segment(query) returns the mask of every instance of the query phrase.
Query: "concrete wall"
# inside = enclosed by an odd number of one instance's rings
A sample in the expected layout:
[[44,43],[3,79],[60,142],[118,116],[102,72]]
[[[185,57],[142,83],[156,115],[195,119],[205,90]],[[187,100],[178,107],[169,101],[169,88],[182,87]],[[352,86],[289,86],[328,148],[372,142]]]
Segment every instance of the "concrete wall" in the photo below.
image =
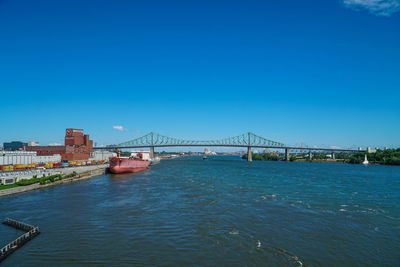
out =
[[0,183],[3,184],[9,184],[12,182],[7,182],[7,180],[11,179],[15,179],[12,183],[17,182],[23,179],[32,179],[35,174],[39,178],[43,176],[44,173],[47,176],[61,173],[60,169],[55,169],[41,170],[33,169],[31,170],[26,170],[7,172],[0,172]]
[[64,174],[69,174],[75,171],[75,172],[80,173],[88,171],[92,171],[98,169],[103,170],[108,167],[108,164],[101,164],[103,165],[81,166],[77,167],[59,168],[40,170],[36,169],[19,171],[7,172],[0,172],[0,184],[11,184],[19,181],[22,179],[31,179],[35,175],[40,178],[45,174],[46,176],[63,173]]

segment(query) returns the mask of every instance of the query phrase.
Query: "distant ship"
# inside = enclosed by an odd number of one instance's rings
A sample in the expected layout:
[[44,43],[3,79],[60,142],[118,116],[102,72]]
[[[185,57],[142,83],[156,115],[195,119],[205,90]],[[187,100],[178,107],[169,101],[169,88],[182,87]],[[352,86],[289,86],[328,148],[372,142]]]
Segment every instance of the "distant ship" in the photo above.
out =
[[362,164],[367,165],[369,164],[369,162],[367,158],[367,156],[365,153],[365,158],[363,162],[362,163]]
[[124,173],[133,173],[145,170],[147,169],[150,163],[150,161],[142,159],[142,156],[139,152],[138,157],[121,157],[119,152],[118,156],[110,159],[110,172],[115,174]]
[[160,163],[160,158],[159,157],[155,157],[155,158],[150,160],[150,165],[155,165]]

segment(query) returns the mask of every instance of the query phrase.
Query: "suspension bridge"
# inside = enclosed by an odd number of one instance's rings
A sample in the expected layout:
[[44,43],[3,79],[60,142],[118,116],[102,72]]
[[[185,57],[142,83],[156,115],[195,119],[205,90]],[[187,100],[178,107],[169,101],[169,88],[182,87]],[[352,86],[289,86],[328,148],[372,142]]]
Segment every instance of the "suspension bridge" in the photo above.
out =
[[188,140],[164,136],[153,132],[151,132],[143,136],[117,145],[111,145],[103,147],[96,147],[93,149],[105,149],[110,150],[136,148],[150,148],[150,157],[154,158],[154,148],[159,147],[240,147],[247,148],[248,154],[248,161],[252,161],[252,148],[277,149],[285,150],[285,160],[289,161],[290,157],[290,151],[295,150],[308,151],[311,158],[312,156],[312,151],[331,152],[333,156],[335,152],[353,152],[362,151],[362,150],[335,148],[311,147],[303,147],[291,146],[262,137],[250,132],[242,134],[237,136],[213,140]]

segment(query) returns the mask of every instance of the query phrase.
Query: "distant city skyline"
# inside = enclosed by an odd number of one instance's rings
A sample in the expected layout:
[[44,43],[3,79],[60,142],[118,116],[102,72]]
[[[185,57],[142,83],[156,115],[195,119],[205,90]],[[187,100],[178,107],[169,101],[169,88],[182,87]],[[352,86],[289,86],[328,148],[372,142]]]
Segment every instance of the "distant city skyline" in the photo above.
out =
[[379,1],[359,0],[301,1],[287,0],[276,2],[254,1],[148,1],[144,2],[130,1],[14,1],[2,0],[0,4],[0,52],[1,124],[0,143],[12,141],[38,141],[44,145],[55,143],[64,144],[65,128],[81,128],[99,145],[116,144],[134,139],[152,131],[171,137],[198,140],[225,138],[238,135],[249,131],[272,140],[292,145],[352,147],[400,147],[400,90],[400,34],[399,1]]

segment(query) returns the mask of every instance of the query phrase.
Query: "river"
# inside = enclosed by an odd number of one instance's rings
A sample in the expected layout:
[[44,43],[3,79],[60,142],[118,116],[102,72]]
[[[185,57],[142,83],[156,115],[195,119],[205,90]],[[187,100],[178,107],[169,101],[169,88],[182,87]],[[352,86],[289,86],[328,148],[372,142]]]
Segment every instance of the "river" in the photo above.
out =
[[[400,167],[388,166],[370,166],[297,162],[267,162],[255,161],[250,163],[233,156],[215,156],[203,161],[201,157],[185,157],[164,161],[148,170],[137,174],[117,175],[104,175],[88,180],[0,198],[0,219],[8,217],[39,226],[42,233],[4,261],[3,266],[55,266],[66,265],[83,266],[87,265],[102,266],[301,266],[400,266]],[[0,247],[22,233],[0,224]]]

